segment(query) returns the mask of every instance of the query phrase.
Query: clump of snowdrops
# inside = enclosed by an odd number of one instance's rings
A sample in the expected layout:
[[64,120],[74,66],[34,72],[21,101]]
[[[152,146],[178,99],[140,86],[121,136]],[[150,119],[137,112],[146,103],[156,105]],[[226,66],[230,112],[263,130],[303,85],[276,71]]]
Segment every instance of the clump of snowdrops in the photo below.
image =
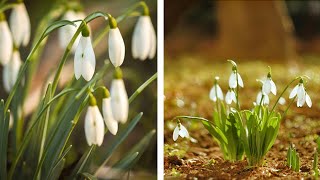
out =
[[[19,51],[30,43],[31,27],[28,13],[23,1],[19,0],[17,3],[9,3],[2,1],[0,5],[0,61],[3,68],[3,88],[8,93],[8,97],[0,102],[0,179],[58,179],[64,169],[68,168],[68,174],[63,174],[71,179],[82,176],[90,179],[98,175],[112,154],[127,137],[141,119],[144,113],[138,113],[133,117],[129,117],[129,104],[152,82],[158,77],[156,73],[144,82],[141,86],[137,85],[137,90],[128,98],[123,77],[126,76],[122,72],[120,67],[125,59],[125,44],[118,25],[132,18],[138,18],[132,37],[132,54],[135,59],[145,60],[154,58],[156,51],[156,35],[149,14],[149,7],[142,1],[132,5],[118,17],[114,17],[110,14],[105,12],[94,12],[86,16],[80,3],[72,1],[57,1],[37,25],[32,43],[32,49],[24,61],[21,58]],[[58,65],[54,69],[52,77],[48,79],[42,93],[40,102],[30,117],[24,114],[25,101],[29,92],[31,81],[34,76],[44,47],[48,38],[54,31],[58,31],[59,43],[64,53]],[[119,170],[118,175],[125,173],[139,158],[145,150],[156,131],[152,130],[125,154],[113,167]],[[73,131],[82,119],[84,123],[85,140],[88,144],[82,156],[73,165],[67,164],[66,157],[75,148],[70,140],[73,135]],[[58,88],[62,70],[70,56],[73,56],[74,64],[74,78],[68,82],[64,88]],[[102,66],[96,68],[95,46],[102,40],[107,41],[106,34],[108,38],[108,48],[109,60],[100,60]],[[103,18],[107,22],[103,30],[99,32],[91,32],[90,23],[98,18]],[[104,142],[104,135],[109,132],[114,135],[108,148],[103,148],[103,153],[97,151]],[[107,72],[113,71],[113,75],[109,91],[103,79]],[[6,10],[12,10],[7,24]],[[93,33],[97,33],[96,39],[92,40]]]
[[[273,145],[276,139],[281,121],[295,100],[297,107],[301,107],[305,104],[310,107],[313,105],[310,97],[306,92],[305,83],[309,78],[306,76],[300,76],[293,79],[284,89],[277,98],[273,106],[269,106],[270,103],[269,96],[273,95],[277,95],[277,88],[272,78],[271,67],[266,74],[266,78],[262,80],[256,80],[261,84],[261,89],[258,93],[251,109],[241,109],[239,100],[240,90],[244,87],[244,83],[240,74],[236,63],[232,60],[228,60],[232,66],[231,73],[228,84],[229,84],[228,90],[225,96],[218,83],[220,77],[215,77],[215,82],[209,94],[210,99],[214,102],[215,109],[213,113],[213,120],[209,120],[201,117],[185,116],[177,116],[172,120],[177,120],[178,124],[173,133],[173,140],[176,141],[178,136],[185,137],[190,137],[187,129],[181,124],[181,119],[201,121],[204,126],[218,143],[225,159],[232,161],[242,160],[245,154],[249,166],[255,166],[263,164],[264,157]],[[284,105],[286,100],[283,95],[292,84],[298,82],[289,95],[290,102],[283,114],[276,108],[278,104]]]

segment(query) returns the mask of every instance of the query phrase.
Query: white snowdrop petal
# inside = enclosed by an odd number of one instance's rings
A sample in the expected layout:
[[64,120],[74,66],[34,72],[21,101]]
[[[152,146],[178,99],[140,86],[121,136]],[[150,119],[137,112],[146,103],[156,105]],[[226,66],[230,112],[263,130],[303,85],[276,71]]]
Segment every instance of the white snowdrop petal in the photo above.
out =
[[312,103],[312,102],[310,97],[306,92],[306,102],[309,108],[310,107],[311,109]]
[[304,99],[305,97],[305,90],[303,84],[300,84],[297,90],[297,95],[298,99]]
[[299,97],[299,95],[297,101],[299,104],[298,108],[299,107],[301,107],[305,104],[306,98],[304,94],[303,96]]
[[75,52],[74,63],[74,70],[75,76],[77,80],[81,77],[82,73],[82,67],[83,63],[84,51],[83,43],[81,43],[81,40],[78,44],[78,45]]
[[95,139],[96,137],[95,141],[95,145],[96,143],[99,147],[103,143],[104,135],[104,121],[102,116],[97,106],[93,106],[94,110],[94,114],[95,128],[95,134],[96,132]]
[[112,113],[114,117],[115,120],[122,123],[123,125],[127,120],[128,116],[129,106],[128,98],[124,83],[122,79],[114,79],[112,82],[110,91],[111,97],[111,103]]
[[213,86],[210,91],[209,96],[209,97],[212,101],[216,101],[217,97],[216,99],[215,86]]
[[176,141],[179,135],[179,128],[177,125],[175,129],[174,128],[173,136],[173,140]]
[[265,102],[262,102],[266,105],[270,104],[269,103],[269,99],[268,95],[264,95],[264,100],[263,101]]
[[180,128],[179,135],[184,138],[185,137],[187,137],[188,139],[189,135],[189,134],[186,128],[181,124],[180,123]]
[[297,92],[299,85],[296,85],[292,91],[291,92],[289,96],[289,99],[291,99],[297,95]]
[[219,85],[218,84],[216,85],[217,91],[217,95],[220,100],[223,100],[224,98],[223,93]]
[[265,94],[269,94],[271,90],[271,84],[270,79],[266,79],[263,84],[262,89],[262,90]]
[[237,86],[236,74],[233,72],[232,72],[229,78],[229,87],[232,88],[236,88]]
[[140,16],[134,30],[133,34],[132,45],[133,57],[141,60],[145,60],[148,56],[149,50],[150,52],[151,33],[149,24],[150,18],[149,16]]
[[275,96],[277,92],[277,89],[275,83],[274,84],[273,80],[270,80],[271,87],[271,91]]
[[236,103],[236,96],[234,92],[232,90],[231,92],[231,96],[232,100]]
[[6,92],[10,92],[10,91],[13,87],[17,79],[18,75],[21,65],[22,64],[20,55],[19,51],[15,50],[13,53],[13,54],[10,61],[4,66],[3,73],[3,77],[4,87],[6,91]]
[[243,81],[239,73],[237,73],[238,79],[238,83],[240,87],[244,87]]
[[260,91],[257,95],[256,102],[257,105],[260,105],[262,98],[262,94]]
[[15,45],[19,47],[21,45],[25,46],[29,43],[31,30],[30,29],[30,20],[25,6],[24,3],[20,3],[16,5],[12,10],[10,18],[10,28],[12,32],[12,34],[13,40]]
[[9,78],[11,73],[10,66],[10,64],[6,64],[3,69],[3,83],[5,91],[9,93],[11,89],[10,86],[10,78]]
[[6,21],[1,21],[0,24],[0,61],[2,65],[4,65],[8,63],[12,55],[13,47],[12,36],[10,30]]
[[94,126],[94,108],[91,106],[89,106],[85,117],[85,134],[88,145],[90,146],[92,145],[94,141],[93,141],[95,138],[95,130],[93,124]]
[[225,100],[227,104],[231,104],[232,102],[231,94],[229,90],[226,95]]
[[125,47],[123,39],[120,32],[118,28],[114,28],[109,30],[109,37],[108,42],[109,46],[108,51],[109,49],[109,56],[110,60],[115,67],[121,66],[124,60],[125,51]]
[[82,74],[83,78],[87,81],[89,81],[91,80],[93,76],[95,71],[96,61],[94,51],[91,42],[91,38],[89,37],[81,37],[80,42],[82,41],[86,41],[84,45],[84,47],[83,51],[84,55],[82,61]]
[[105,123],[111,134],[116,135],[118,130],[118,123],[113,117],[111,107],[111,98],[104,98],[102,104],[103,115]]
[[157,47],[157,43],[156,34],[154,28],[152,24],[151,19],[150,20],[150,32],[151,30],[150,35],[151,35],[150,48],[148,57],[149,59],[153,59],[156,53],[157,48],[155,47]]

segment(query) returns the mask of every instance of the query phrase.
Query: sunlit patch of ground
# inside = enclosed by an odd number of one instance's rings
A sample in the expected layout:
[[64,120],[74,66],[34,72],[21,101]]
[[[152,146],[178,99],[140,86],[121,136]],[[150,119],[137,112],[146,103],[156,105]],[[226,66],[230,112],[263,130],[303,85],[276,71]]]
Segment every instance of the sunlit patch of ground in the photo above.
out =
[[[209,99],[208,95],[214,80],[214,76],[220,76],[219,84],[225,94],[228,87],[228,81],[231,71],[231,65],[225,60],[217,60],[209,59],[205,60],[200,57],[189,57],[171,58],[167,58],[165,62],[165,140],[165,178],[178,177],[189,177],[207,178],[211,177],[219,179],[242,178],[285,178],[289,179],[293,178],[308,177],[312,176],[312,164],[314,149],[316,146],[315,139],[320,133],[320,106],[318,93],[320,89],[320,61],[316,58],[309,57],[293,63],[287,62],[243,61],[236,61],[238,65],[238,70],[242,77],[244,82],[244,88],[240,90],[240,100],[242,108],[251,108],[261,85],[256,79],[263,79],[267,74],[269,65],[272,69],[272,77],[278,88],[278,95],[291,80],[297,76],[302,75],[306,75],[311,78],[306,85],[307,91],[313,102],[312,108],[301,108],[291,107],[288,114],[281,124],[280,131],[275,144],[267,155],[264,166],[259,168],[247,169],[245,161],[233,163],[224,161],[217,144],[201,124],[182,121],[189,131],[192,138],[191,140],[179,139],[175,144],[172,139],[172,131],[176,124],[169,120],[178,115],[187,115],[200,116],[211,119],[213,108],[213,104]],[[287,149],[290,143],[294,143],[301,158],[301,168],[299,173],[293,171],[285,166]],[[283,111],[289,103],[288,97],[291,90],[297,84],[293,84],[283,96],[287,102],[284,106],[279,106],[280,111]],[[277,98],[271,94],[271,106]]]

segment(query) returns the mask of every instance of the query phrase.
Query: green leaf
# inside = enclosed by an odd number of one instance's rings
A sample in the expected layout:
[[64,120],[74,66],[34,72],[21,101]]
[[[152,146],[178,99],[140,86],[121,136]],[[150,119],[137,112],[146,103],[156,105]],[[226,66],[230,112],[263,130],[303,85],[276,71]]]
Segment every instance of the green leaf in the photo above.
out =
[[92,175],[88,173],[81,173],[80,175],[83,177],[87,180],[98,180],[98,178],[97,178]]
[[0,142],[0,179],[7,179],[7,163],[8,139],[9,124],[10,118],[10,113],[8,110],[5,114],[4,109],[4,102],[2,99],[0,102]]
[[105,165],[111,156],[112,154],[116,149],[126,138],[134,128],[140,120],[143,114],[141,111],[139,114],[134,117],[132,121],[130,121],[130,123],[124,129],[120,130],[113,140],[111,142],[109,147],[106,152],[100,157],[104,157],[105,160],[104,161],[95,172],[97,173],[101,167],[102,168]]
[[137,96],[151,83],[157,78],[157,73],[156,73],[153,75],[146,81],[132,94],[129,99],[129,103],[131,103],[136,97]]
[[59,161],[53,169],[51,174],[48,178],[48,180],[58,180],[61,174],[65,164],[66,160],[64,157],[63,159]]
[[[149,144],[154,136],[154,135],[156,132],[156,130],[152,130],[140,140],[141,141],[137,144],[127,152],[121,160],[116,163],[113,167],[116,168],[124,170],[126,170],[130,169],[135,162],[140,158],[148,147]],[[135,153],[139,152],[135,158],[131,160],[129,160]]]

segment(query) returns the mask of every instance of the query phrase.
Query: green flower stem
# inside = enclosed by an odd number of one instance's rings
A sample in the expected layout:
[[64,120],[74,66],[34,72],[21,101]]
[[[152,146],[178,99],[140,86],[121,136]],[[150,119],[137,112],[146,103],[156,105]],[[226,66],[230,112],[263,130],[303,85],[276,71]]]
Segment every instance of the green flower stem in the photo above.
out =
[[291,81],[284,89],[277,99],[277,100],[273,106],[270,112],[270,114],[273,112],[280,99],[288,88],[289,88],[290,85],[298,79],[300,79],[300,77],[297,77]]
[[156,73],[153,75],[146,81],[132,94],[129,99],[129,103],[133,102],[133,101],[144,89],[154,81],[157,77],[157,73]]
[[9,171],[8,179],[11,180],[13,176],[14,171],[18,162],[26,147],[31,138],[32,133],[35,127],[35,126],[44,112],[46,111],[51,104],[61,97],[72,92],[76,91],[76,89],[68,89],[63,91],[51,99],[46,105],[39,113],[35,121],[31,126],[29,130],[22,140],[22,143],[14,160]]
[[6,3],[8,4],[4,4],[0,6],[0,12],[4,12],[5,11],[13,8],[20,3]]
[[236,79],[237,83],[236,92],[237,108],[238,111],[240,111],[239,95],[239,89],[238,76],[238,72],[236,68]]
[[207,119],[201,117],[187,116],[177,116],[172,119],[172,120],[187,119],[195,120],[200,121],[205,121],[209,123],[214,126],[217,126],[215,124]]

